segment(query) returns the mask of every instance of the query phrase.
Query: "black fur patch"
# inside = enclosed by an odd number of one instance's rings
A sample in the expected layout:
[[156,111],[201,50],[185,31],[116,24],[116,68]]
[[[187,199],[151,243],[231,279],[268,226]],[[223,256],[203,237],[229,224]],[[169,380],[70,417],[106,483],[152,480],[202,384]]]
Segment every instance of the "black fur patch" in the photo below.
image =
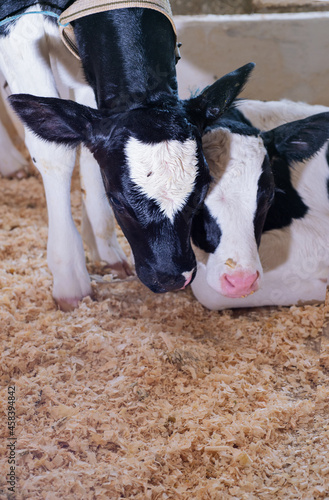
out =
[[260,245],[261,237],[263,230],[265,221],[274,198],[275,189],[274,180],[269,160],[266,154],[262,166],[262,173],[258,181],[257,200],[257,206],[256,213],[254,219],[254,224],[255,238],[258,246]]
[[264,232],[274,229],[279,229],[290,225],[294,219],[301,219],[307,214],[308,208],[300,196],[291,183],[290,169],[288,163],[283,158],[274,157],[272,160],[272,168],[276,189],[273,203],[270,207],[264,225]]
[[193,243],[199,248],[208,253],[214,253],[216,249],[220,243],[222,233],[219,226],[217,221],[213,218],[205,204],[203,204],[202,208],[198,211],[194,217],[192,225],[192,230],[191,235]]
[[245,136],[258,136],[260,132],[257,128],[253,127],[250,121],[237,109],[233,107],[229,109],[211,126],[206,129],[206,133],[219,127],[228,129],[230,132],[238,134]]

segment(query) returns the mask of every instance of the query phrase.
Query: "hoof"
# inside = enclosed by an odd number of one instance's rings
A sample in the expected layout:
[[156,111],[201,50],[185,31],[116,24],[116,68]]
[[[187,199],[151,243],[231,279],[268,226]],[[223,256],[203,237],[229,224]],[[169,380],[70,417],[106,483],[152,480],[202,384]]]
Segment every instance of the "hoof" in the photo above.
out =
[[3,176],[8,179],[13,179],[18,180],[25,179],[31,176],[30,172],[29,171],[27,166],[26,168],[22,168],[10,174]]
[[76,308],[77,308],[81,299],[67,299],[61,298],[63,299],[54,299],[58,309],[62,310],[64,312],[68,312],[72,311]]
[[70,312],[79,307],[80,302],[84,299],[82,298],[89,296],[94,300],[93,294],[92,293],[79,298],[69,298],[71,299],[66,298],[54,299],[58,309],[63,311],[64,312]]
[[134,274],[131,267],[130,266],[127,261],[121,261],[123,262],[118,262],[114,264],[109,264],[105,266],[104,266],[103,270],[104,274],[109,273],[113,274],[120,279],[124,279],[130,276],[133,276]]
[[12,175],[12,178],[18,179],[18,180],[27,178],[28,176],[28,172],[24,169],[20,169]]

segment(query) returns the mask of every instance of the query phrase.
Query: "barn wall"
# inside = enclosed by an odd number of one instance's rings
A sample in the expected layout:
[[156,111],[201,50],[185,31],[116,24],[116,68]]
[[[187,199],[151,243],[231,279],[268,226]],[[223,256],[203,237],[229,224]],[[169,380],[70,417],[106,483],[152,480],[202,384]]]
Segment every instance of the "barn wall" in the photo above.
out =
[[208,0],[204,1],[196,0],[171,0],[171,4],[174,15],[188,15],[211,14],[239,14],[250,13],[252,10],[252,0]]
[[181,52],[182,58],[177,67],[180,95],[184,98],[189,96],[191,92],[210,84],[217,78],[252,60],[256,63],[256,68],[244,93],[244,97],[270,100],[286,98],[320,104],[329,105],[329,61],[327,56],[329,47],[328,31],[329,25],[329,12],[310,12],[306,13],[282,13],[241,15],[175,16],[179,39],[182,43]]
[[261,12],[299,12],[322,11],[329,9],[329,0],[204,0],[171,0],[171,4],[174,15],[188,15],[211,14],[241,14]]

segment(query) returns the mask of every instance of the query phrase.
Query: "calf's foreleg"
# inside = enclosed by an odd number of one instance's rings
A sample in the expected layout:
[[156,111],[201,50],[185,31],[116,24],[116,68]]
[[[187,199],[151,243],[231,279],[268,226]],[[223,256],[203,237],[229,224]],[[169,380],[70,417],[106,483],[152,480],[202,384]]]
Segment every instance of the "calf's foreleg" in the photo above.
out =
[[[75,151],[65,147],[47,143],[25,129],[25,141],[31,157],[42,176],[46,194],[49,224],[47,255],[49,267],[53,275],[54,282],[53,289],[53,296],[55,300],[62,309],[67,310],[77,306],[79,300],[91,293],[90,279],[85,266],[85,258],[81,238],[74,224],[71,212],[70,197],[70,181],[75,162]],[[0,66],[12,92],[17,93],[31,93],[42,96],[57,97],[58,93],[50,67],[47,55],[47,46],[42,15],[31,16],[24,16],[16,22],[7,36],[0,37]]]
[[[131,271],[125,255],[117,240],[114,215],[107,199],[99,166],[92,154],[85,146],[81,146],[79,162],[83,209],[82,216],[82,236],[90,251],[92,260],[104,262],[110,270],[113,270],[115,274],[121,278],[124,278],[131,274]],[[77,102],[95,108],[96,104],[92,89],[84,85],[78,85],[74,91],[74,97]]]

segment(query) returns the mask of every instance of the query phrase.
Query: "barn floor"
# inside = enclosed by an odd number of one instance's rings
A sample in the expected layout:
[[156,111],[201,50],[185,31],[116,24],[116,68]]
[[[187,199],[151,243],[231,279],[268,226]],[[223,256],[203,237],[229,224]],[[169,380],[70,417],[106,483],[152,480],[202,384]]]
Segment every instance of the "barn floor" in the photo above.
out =
[[[0,299],[1,347],[0,382],[1,393],[0,498],[33,499],[181,499],[329,499],[329,384],[329,325],[321,339],[324,314],[329,315],[329,305],[218,312],[208,311],[195,301],[190,290],[155,296],[138,282],[94,283],[97,300],[85,299],[77,310],[67,314],[57,310],[51,298],[52,279],[46,263],[47,214],[42,185],[37,176],[19,180],[1,180],[0,229]],[[16,481],[15,496],[10,496],[7,483],[9,448],[7,416],[8,389],[11,385],[16,387],[16,421],[15,436]],[[71,188],[74,219],[80,225],[80,194],[76,174]]]

